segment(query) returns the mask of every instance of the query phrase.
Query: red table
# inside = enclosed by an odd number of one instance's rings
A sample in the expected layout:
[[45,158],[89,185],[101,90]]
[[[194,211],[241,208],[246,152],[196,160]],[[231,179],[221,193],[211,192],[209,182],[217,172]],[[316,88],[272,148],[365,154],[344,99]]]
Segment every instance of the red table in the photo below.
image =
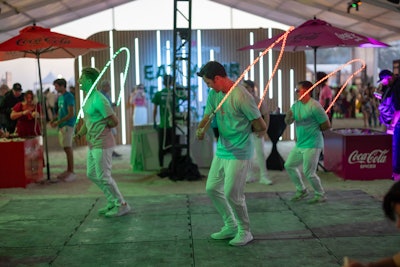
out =
[[41,142],[41,137],[34,138],[20,141],[9,140],[5,142],[0,142],[0,188],[24,187],[28,184],[43,179],[43,148]]
[[392,173],[392,136],[382,132],[369,129],[353,128],[348,129],[334,129],[324,132],[324,167],[344,179],[355,180],[391,179]]

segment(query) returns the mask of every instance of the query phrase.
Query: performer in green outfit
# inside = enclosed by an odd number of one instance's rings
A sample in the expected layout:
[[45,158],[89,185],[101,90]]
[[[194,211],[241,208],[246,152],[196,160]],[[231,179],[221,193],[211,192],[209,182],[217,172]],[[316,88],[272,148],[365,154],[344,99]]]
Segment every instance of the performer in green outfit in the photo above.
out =
[[[117,126],[119,121],[114,112],[112,107],[106,97],[94,88],[91,92],[83,108],[84,116],[84,124],[74,138],[79,138],[85,134],[89,149],[87,153],[87,176],[92,181],[102,190],[106,197],[107,201],[107,205],[98,211],[100,215],[104,215],[107,217],[112,217],[121,216],[127,214],[131,209],[124,199],[116,183],[111,175],[112,163],[112,154],[114,150],[115,142],[111,129]],[[88,67],[83,69],[79,80],[80,84],[80,89],[88,93],[93,84],[99,76],[99,72],[97,69]]]

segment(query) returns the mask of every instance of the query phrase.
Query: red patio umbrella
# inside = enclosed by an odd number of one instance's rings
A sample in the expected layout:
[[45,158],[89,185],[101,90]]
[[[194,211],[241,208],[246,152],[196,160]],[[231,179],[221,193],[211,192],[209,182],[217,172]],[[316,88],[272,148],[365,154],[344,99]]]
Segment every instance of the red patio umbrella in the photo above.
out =
[[[288,36],[286,44],[285,51],[301,51],[309,49],[314,49],[314,76],[316,73],[316,56],[318,48],[343,47],[389,47],[389,45],[381,42],[372,38],[332,26],[329,22],[314,18],[305,22],[293,30]],[[237,49],[240,51],[252,49],[264,49],[268,47],[283,34],[279,34],[269,39],[265,39],[257,42],[252,45],[247,46]],[[273,48],[277,49],[281,47],[281,42]]]
[[[37,58],[41,96],[42,110],[44,110],[44,103],[40,63],[40,58],[47,58],[51,59],[62,58],[74,58],[90,51],[101,50],[109,47],[101,43],[100,43],[53,32],[49,29],[34,25],[23,28],[18,35],[0,44],[0,61],[29,57],[28,58]],[[43,129],[43,138],[45,143],[46,155],[47,179],[50,180],[50,170],[48,156],[47,137],[46,124],[42,121]]]

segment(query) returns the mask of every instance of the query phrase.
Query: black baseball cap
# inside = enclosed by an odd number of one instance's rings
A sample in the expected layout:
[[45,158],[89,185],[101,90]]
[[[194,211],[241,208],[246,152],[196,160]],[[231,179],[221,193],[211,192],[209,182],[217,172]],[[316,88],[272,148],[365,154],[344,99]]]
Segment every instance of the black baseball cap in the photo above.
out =
[[243,83],[247,85],[251,88],[254,89],[255,85],[253,81],[249,80],[244,80]]
[[390,76],[390,77],[394,75],[393,74],[390,70],[386,69],[382,70],[379,74],[379,80],[376,82],[381,82],[384,78]]
[[12,89],[16,91],[22,91],[22,87],[20,83],[14,83]]

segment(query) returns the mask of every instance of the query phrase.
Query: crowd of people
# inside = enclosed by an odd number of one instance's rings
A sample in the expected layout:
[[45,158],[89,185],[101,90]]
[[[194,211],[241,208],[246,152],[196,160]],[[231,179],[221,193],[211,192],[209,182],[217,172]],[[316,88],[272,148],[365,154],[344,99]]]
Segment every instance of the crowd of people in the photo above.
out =
[[[357,118],[362,117],[364,124],[364,128],[378,128],[382,125],[379,121],[379,112],[378,108],[379,104],[379,100],[374,96],[374,92],[380,89],[369,84],[364,86],[353,84],[342,91],[332,107],[331,118],[335,118],[339,119],[346,118]],[[332,88],[333,93],[332,98],[335,98],[341,87]]]

